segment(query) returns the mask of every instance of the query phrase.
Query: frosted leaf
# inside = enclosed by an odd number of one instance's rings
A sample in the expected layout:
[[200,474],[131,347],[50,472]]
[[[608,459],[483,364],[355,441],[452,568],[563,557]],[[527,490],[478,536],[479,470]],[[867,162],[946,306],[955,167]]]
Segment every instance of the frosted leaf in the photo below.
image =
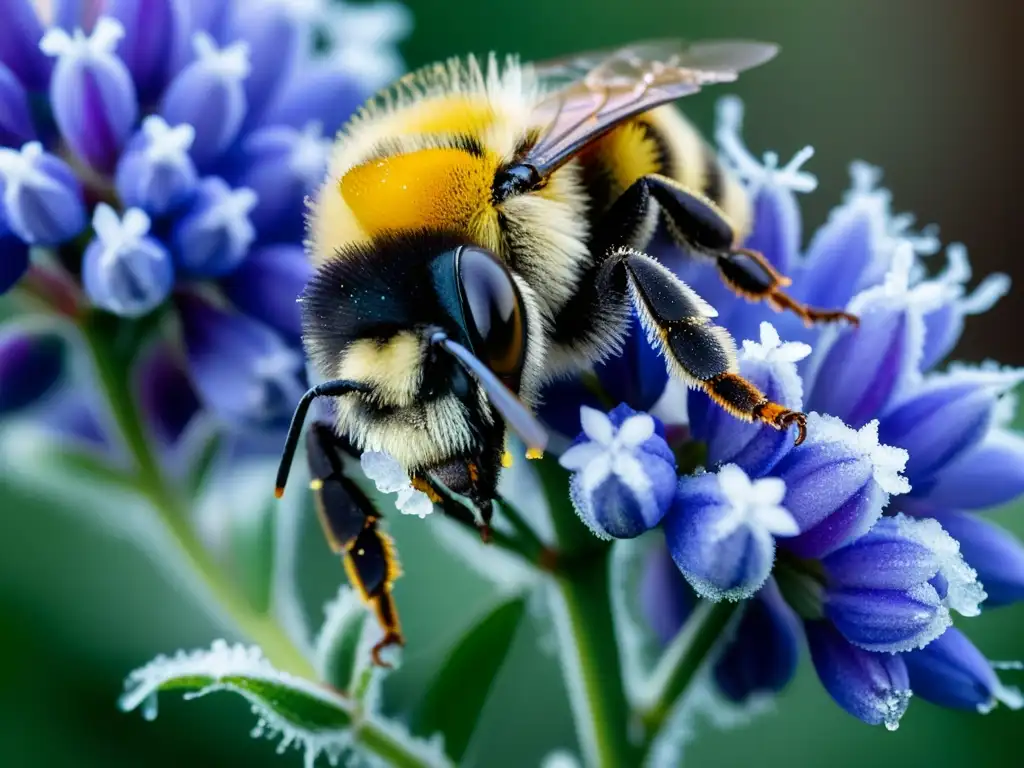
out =
[[982,585],[977,579],[977,572],[966,563],[961,555],[959,543],[934,519],[911,518],[901,514],[896,517],[900,534],[932,551],[936,557],[939,565],[938,572],[947,581],[947,594],[942,604],[966,617],[978,616],[981,611],[980,604],[988,597]]
[[542,760],[540,764],[540,768],[581,768],[581,765],[577,757],[572,753],[566,750],[557,750],[546,755]]

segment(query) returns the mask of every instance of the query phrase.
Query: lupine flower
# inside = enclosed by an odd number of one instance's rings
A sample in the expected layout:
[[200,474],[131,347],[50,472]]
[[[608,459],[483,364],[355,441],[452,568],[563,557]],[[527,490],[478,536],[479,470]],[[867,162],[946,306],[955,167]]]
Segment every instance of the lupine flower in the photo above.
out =
[[[806,443],[793,448],[791,436],[735,420],[700,392],[689,393],[685,416],[665,425],[677,455],[698,455],[680,443],[688,438],[703,444],[704,467],[682,478],[662,526],[667,546],[654,555],[642,587],[644,611],[664,643],[680,630],[698,597],[745,600],[738,626],[714,664],[718,692],[737,703],[782,689],[792,674],[801,626],[823,685],[843,708],[866,722],[896,727],[914,692],[939,704],[988,710],[999,700],[1017,707],[1020,698],[1000,683],[984,657],[952,623],[979,614],[981,604],[1008,604],[1024,595],[1024,546],[976,512],[1011,500],[1024,492],[1024,439],[1006,428],[1014,410],[1011,392],[1024,378],[1018,369],[950,364],[942,373],[930,370],[952,350],[966,318],[990,307],[1009,288],[1006,276],[990,276],[969,294],[970,267],[964,246],[950,246],[946,270],[931,278],[923,257],[940,250],[933,229],[914,234],[910,217],[891,214],[891,195],[878,187],[879,172],[860,162],[851,167],[854,186],[802,254],[799,210],[794,193],[814,189],[813,179],[800,168],[808,150],[783,167],[772,154],[761,164],[742,146],[739,102],[724,100],[717,134],[725,156],[749,187],[758,216],[748,243],[793,278],[793,295],[815,305],[844,307],[860,316],[860,326],[803,327],[798,318],[722,293],[713,266],[669,259],[665,262],[715,305],[719,321],[743,343],[740,370],[778,402],[810,413]],[[552,387],[544,415],[554,427],[575,435],[573,420],[556,411],[593,406],[595,385],[635,408],[664,410],[664,366],[649,347],[631,351],[627,365],[613,358],[586,384],[571,380]]]
[[663,428],[649,415],[636,413],[627,406],[620,406],[606,416],[597,410],[584,407],[581,413],[583,433],[573,446],[562,455],[561,464],[574,472],[570,490],[574,505],[582,521],[600,538],[632,538],[657,525],[665,514],[674,494],[676,478],[674,457],[665,440]]
[[[393,3],[340,12],[320,3],[177,0],[90,0],[56,3],[41,20],[32,0],[10,0],[0,32],[0,288],[9,289],[27,270],[29,246],[66,247],[81,235],[81,271],[66,277],[82,282],[86,300],[98,309],[131,318],[171,305],[183,331],[174,357],[187,363],[182,403],[198,396],[204,407],[229,425],[279,425],[286,420],[305,383],[296,299],[311,271],[300,242],[304,196],[324,172],[331,136],[358,106],[385,81],[397,76],[393,44],[408,30],[408,12]],[[153,407],[175,409],[165,398],[152,398]],[[151,415],[158,421],[176,421],[171,413]]]

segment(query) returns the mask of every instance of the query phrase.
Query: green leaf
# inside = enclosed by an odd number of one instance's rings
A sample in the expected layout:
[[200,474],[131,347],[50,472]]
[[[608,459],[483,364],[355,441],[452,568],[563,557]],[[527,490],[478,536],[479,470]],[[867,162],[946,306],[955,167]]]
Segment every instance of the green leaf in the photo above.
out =
[[414,720],[414,731],[423,735],[439,732],[443,734],[446,751],[454,761],[459,762],[463,757],[494,681],[508,654],[516,631],[525,612],[525,597],[520,595],[498,604],[470,629],[453,650],[425,694]]
[[211,429],[209,433],[202,436],[202,440],[191,459],[185,482],[185,487],[191,498],[198,498],[205,489],[207,482],[219,456],[223,441],[222,436],[216,431]]
[[238,582],[254,609],[265,614],[270,608],[274,574],[275,536],[274,502],[270,501],[255,511],[240,511],[232,516],[230,542],[232,561]]
[[[318,675],[327,683],[358,698],[356,688],[360,675],[360,670],[370,662],[369,651],[363,647],[363,636],[368,627],[369,611],[352,588],[343,584],[335,598],[325,608],[325,620],[315,642],[315,662]],[[363,653],[360,659],[360,649]]]
[[376,757],[376,763],[405,768],[448,768],[452,765],[435,744],[416,739],[400,726],[382,719],[366,711],[351,699],[335,692],[328,687],[274,669],[257,647],[233,645],[219,639],[208,649],[159,657],[129,675],[119,706],[125,712],[141,707],[144,718],[151,720],[157,716],[157,694],[162,691],[185,691],[185,699],[193,699],[213,692],[226,691],[240,695],[248,701],[258,719],[253,736],[280,740],[279,751],[291,746],[303,750],[305,768],[311,768],[322,753],[332,765],[355,751]]

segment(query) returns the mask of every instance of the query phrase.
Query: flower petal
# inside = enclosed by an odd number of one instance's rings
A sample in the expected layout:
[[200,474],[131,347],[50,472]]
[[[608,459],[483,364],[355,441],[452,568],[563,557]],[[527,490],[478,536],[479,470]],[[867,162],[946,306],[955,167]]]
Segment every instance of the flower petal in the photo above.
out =
[[974,515],[957,512],[942,512],[934,515],[944,529],[959,543],[962,556],[967,565],[977,571],[977,577],[987,593],[986,606],[1007,605],[1024,599],[1024,546],[1012,534],[996,525]]
[[815,621],[804,624],[814,666],[822,684],[835,701],[848,713],[871,725],[883,724],[890,730],[896,730],[912,696],[906,666],[900,656],[865,651],[850,644],[827,621]]
[[645,561],[640,589],[640,600],[642,613],[661,643],[666,646],[682,627],[686,619],[690,614],[696,602],[695,596],[672,559],[664,544],[660,543]]
[[172,66],[182,57],[187,46],[187,9],[177,0],[111,0],[105,13],[122,24],[125,34],[118,47],[118,54],[132,75],[141,103],[151,105],[167,84],[172,74]]
[[370,94],[347,65],[332,59],[317,59],[303,63],[283,85],[277,97],[266,109],[262,122],[266,125],[284,125],[299,129],[315,120],[322,124],[325,136],[334,136]]
[[63,338],[56,334],[23,328],[9,323],[0,334],[0,418],[28,408],[51,392],[63,377],[67,352],[67,346]]
[[32,0],[5,0],[3,22],[0,26],[0,63],[4,64],[29,89],[35,91],[45,90],[48,82],[53,64],[39,48],[39,42],[43,35],[43,28]]
[[628,333],[624,341],[622,352],[597,364],[594,369],[600,383],[613,401],[626,403],[637,410],[646,411],[653,407],[664,393],[669,377],[668,370],[664,360],[656,349],[652,347],[635,312],[632,313]]
[[37,245],[58,245],[78,235],[84,228],[86,222],[82,188],[70,167],[58,157],[44,151],[38,142],[29,142],[18,151],[0,147],[0,190],[2,197],[0,216],[6,227],[26,243]]
[[924,487],[919,494],[915,489],[915,496],[926,496],[947,507],[970,509],[984,509],[997,506],[1013,500],[1024,492],[1024,437],[1008,430],[996,428],[989,432],[982,442],[948,464],[941,473],[928,484],[926,495]]
[[161,444],[171,446],[175,444],[200,410],[200,403],[185,370],[183,362],[169,344],[161,342],[155,345],[140,362],[137,373],[137,382],[140,404]]
[[0,63],[0,146],[19,146],[36,138],[36,134],[29,111],[28,98],[25,89],[9,68]]
[[227,295],[237,307],[278,331],[288,339],[297,343],[301,335],[301,320],[298,299],[313,272],[312,267],[301,246],[288,244],[259,247],[244,258],[240,266],[227,276],[223,284]]

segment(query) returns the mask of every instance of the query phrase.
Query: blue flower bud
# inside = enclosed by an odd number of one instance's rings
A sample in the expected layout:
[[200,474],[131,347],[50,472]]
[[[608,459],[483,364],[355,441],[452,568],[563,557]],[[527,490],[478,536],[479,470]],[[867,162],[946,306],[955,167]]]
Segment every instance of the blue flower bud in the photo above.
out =
[[582,433],[560,459],[561,465],[573,472],[570,484],[570,492],[575,509],[583,522],[600,538],[632,538],[657,525],[669,507],[675,490],[675,459],[664,438],[663,427],[647,414],[637,413],[623,403],[607,415],[584,406],[581,410]]
[[945,507],[967,509],[985,509],[1009,502],[1024,492],[1024,436],[1006,429],[996,428],[991,431],[981,443],[947,465],[940,476],[934,478],[928,491],[928,497],[937,500]]
[[244,13],[235,13],[231,27],[232,37],[246,44],[250,53],[251,71],[244,85],[248,108],[245,120],[247,126],[255,126],[262,116],[265,108],[280,92],[284,83],[289,79],[309,43],[311,27],[307,13],[303,6],[286,0],[250,0],[249,6]]
[[114,52],[125,31],[118,21],[105,17],[98,20],[92,33],[87,37],[80,29],[70,35],[59,27],[50,28],[40,42],[40,49],[57,60],[50,87],[50,98],[56,123],[63,137],[75,153],[96,170],[106,172],[113,169],[120,151],[137,119],[138,105],[135,89],[128,70]]
[[825,614],[848,641],[867,650],[879,652],[901,652],[923,647],[943,633],[952,624],[951,609],[965,616],[977,616],[986,594],[975,571],[965,563],[957,542],[935,520],[911,518],[900,515],[881,519],[871,531],[852,543],[821,560],[827,576],[824,607]]
[[234,426],[284,426],[305,389],[303,358],[297,351],[286,346],[279,336],[255,320],[214,306],[198,296],[184,296],[179,301],[186,352],[192,379],[205,406],[220,419]]
[[59,27],[68,32],[73,32],[76,28],[80,28],[87,32],[91,31],[99,17],[102,13],[107,0],[52,0],[48,4],[52,9],[52,15],[50,20],[53,26]]
[[1024,380],[1024,370],[999,370],[960,367],[926,379],[884,416],[879,427],[880,440],[908,450],[907,475],[913,478],[915,487],[912,497],[928,495],[930,480],[940,478],[946,466],[978,444],[987,433],[993,421],[1001,397]]
[[299,129],[315,120],[322,123],[325,136],[334,136],[371,93],[353,74],[349,68],[331,59],[317,59],[306,62],[296,69],[281,89],[278,95],[266,108],[262,122],[266,125],[285,125]]
[[315,191],[325,179],[332,141],[323,137],[321,126],[314,122],[300,131],[289,127],[277,126],[258,130],[244,140],[242,161],[246,169],[241,178],[241,184],[255,191],[258,199],[252,218],[261,239],[277,241],[298,241],[302,239],[306,196]]
[[848,642],[826,621],[814,621],[804,624],[813,663],[822,684],[835,701],[848,713],[871,725],[884,724],[887,729],[895,730],[909,703],[912,695],[906,666],[901,656],[887,653],[874,653],[857,648]]
[[189,202],[198,183],[197,173],[188,151],[194,141],[194,129],[189,125],[179,125],[172,128],[159,116],[153,115],[143,121],[140,132],[131,140],[118,165],[116,176],[116,187],[123,205],[140,208],[153,216],[162,216]]
[[697,593],[709,600],[738,600],[750,597],[762,587],[770,574],[774,560],[776,536],[790,537],[799,532],[796,521],[782,504],[786,491],[784,482],[777,478],[750,479],[738,466],[729,464],[714,473],[680,478],[676,496],[663,524],[668,548],[677,566]]
[[245,257],[256,234],[249,217],[258,202],[255,193],[249,188],[232,189],[219,177],[208,177],[201,181],[192,205],[175,226],[172,237],[177,265],[185,272],[195,276],[212,277],[225,275],[237,267]]
[[19,151],[0,147],[0,190],[3,196],[3,217],[12,232],[28,244],[55,245],[67,241],[81,232],[85,225],[85,210],[82,199],[82,189],[70,167],[58,157],[45,152],[39,142],[29,142]]
[[3,6],[3,19],[0,25],[0,63],[6,66],[21,82],[28,90],[37,91],[45,89],[50,77],[52,64],[39,49],[39,42],[43,34],[43,27],[37,13],[33,0],[6,0]]
[[906,451],[878,443],[878,422],[872,422],[856,432],[832,417],[811,414],[808,420],[808,437],[804,444],[791,450],[772,471],[785,481],[787,490],[784,504],[798,522],[801,534],[787,541],[787,549],[802,557],[821,557],[867,532],[881,515],[891,495],[907,493],[911,487],[902,475],[907,459]]
[[0,418],[20,411],[34,404],[50,392],[62,377],[67,349],[63,338],[53,333],[34,331],[14,325],[7,325],[0,334]]
[[639,410],[645,411],[653,408],[664,392],[669,378],[668,370],[663,357],[650,343],[635,311],[631,314],[630,327],[621,352],[595,365],[594,370],[603,388],[612,400],[626,403]]
[[1020,690],[1002,685],[991,664],[966,636],[952,626],[945,633],[924,648],[903,655],[912,688],[915,694],[926,700],[943,707],[971,710],[985,714],[1001,703],[1011,709],[1020,709],[1024,704]]
[[800,624],[795,614],[782,597],[774,580],[769,579],[756,596],[745,604],[738,626],[715,664],[713,672],[716,685],[726,698],[736,703],[742,703],[757,695],[774,694],[782,691],[795,674],[800,656]]
[[140,362],[137,374],[139,403],[155,435],[163,445],[172,446],[181,438],[186,429],[200,411],[199,401],[177,352],[169,344],[162,342],[150,349]]
[[19,146],[36,138],[36,133],[31,120],[27,95],[22,85],[9,68],[0,63],[0,146]]
[[965,562],[977,572],[979,581],[983,584],[987,594],[986,607],[1005,605],[1024,600],[1024,546],[1009,532],[981,517],[967,513],[955,512],[940,512],[933,516],[958,543]]
[[838,417],[851,426],[859,428],[880,413],[919,378],[919,366],[924,344],[924,314],[940,305],[946,288],[933,282],[920,283],[910,287],[910,277],[914,256],[910,244],[904,244],[895,252],[893,268],[884,284],[867,290],[855,297],[848,308],[861,319],[859,327],[830,328],[825,331],[805,374],[806,408]]
[[940,306],[925,315],[925,344],[920,366],[921,370],[928,370],[945,358],[954,348],[963,331],[965,317],[985,313],[1010,290],[1010,277],[1001,273],[989,274],[970,294],[966,293],[965,284],[973,277],[965,246],[953,243],[947,250],[948,267],[935,281],[947,287],[947,294]]
[[11,232],[4,218],[3,206],[0,204],[0,296],[17,283],[29,268],[29,246]]
[[206,32],[196,32],[191,40],[197,58],[175,76],[165,94],[160,112],[169,125],[190,124],[195,128],[195,140],[191,149],[192,156],[199,167],[205,167],[223,153],[236,138],[242,126],[247,107],[243,82],[249,73],[249,52],[246,44],[238,42],[221,49]]
[[229,41],[229,28],[232,17],[236,10],[236,0],[179,0],[186,9],[186,16],[189,22],[189,31],[193,34],[199,31],[206,32],[216,42],[221,45]]
[[283,335],[287,340],[297,343],[301,336],[301,319],[298,300],[314,270],[302,247],[298,245],[281,244],[258,248],[248,255],[237,269],[224,280],[223,286],[232,303],[244,312],[266,324]]
[[[767,473],[792,446],[792,436],[786,432],[761,425],[740,421],[713,402],[703,392],[691,391],[688,397],[688,410],[691,432],[694,438],[705,442],[708,450],[707,462],[710,467],[734,462],[751,476],[760,476]],[[770,323],[762,322],[760,329],[760,343],[744,341],[740,361],[741,373],[764,392],[769,399],[797,411],[802,410],[802,384],[794,364],[809,355],[812,349],[804,343],[782,343],[776,330]]]
[[118,53],[132,75],[141,103],[150,104],[166,86],[172,74],[172,66],[183,56],[178,50],[186,47],[187,9],[177,0],[110,0],[106,13],[122,24],[125,34],[118,47]]
[[121,220],[109,205],[102,203],[96,207],[92,222],[96,237],[86,248],[83,260],[83,282],[86,292],[94,304],[110,312],[127,317],[137,317],[152,311],[169,295],[174,279],[173,265],[169,254],[160,242],[149,236],[150,220],[144,212],[136,208],[128,209]]

